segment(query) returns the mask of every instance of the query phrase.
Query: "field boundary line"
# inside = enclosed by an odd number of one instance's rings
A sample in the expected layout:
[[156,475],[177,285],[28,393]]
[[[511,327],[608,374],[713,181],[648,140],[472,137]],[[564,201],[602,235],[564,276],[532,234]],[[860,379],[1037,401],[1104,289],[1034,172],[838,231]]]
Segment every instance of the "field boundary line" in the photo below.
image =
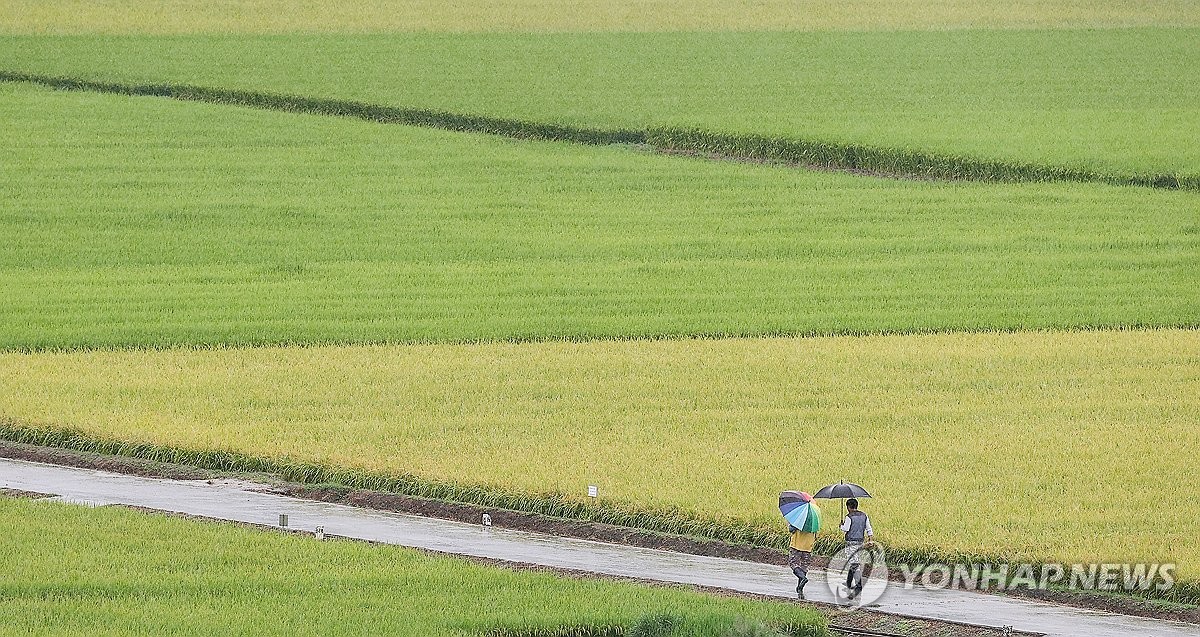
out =
[[640,131],[628,130],[601,130],[547,123],[529,122],[515,119],[454,113],[436,110],[379,105],[350,100],[322,98],[180,84],[158,83],[135,84],[14,72],[0,70],[0,81],[14,83],[30,83],[60,90],[101,93],[131,96],[161,97],[180,100],[294,113],[359,119],[373,122],[488,134],[526,140],[561,141],[587,145],[646,144],[646,134]]
[[502,337],[464,338],[354,339],[335,338],[301,341],[287,338],[214,341],[170,341],[18,345],[0,345],[0,354],[47,354],[51,353],[161,351],[181,350],[210,351],[240,349],[407,346],[570,343],[575,344],[599,342],[628,343],[674,341],[702,341],[768,339],[843,338],[931,336],[947,334],[989,334],[1004,335],[1034,333],[1043,334],[1109,332],[1182,331],[1200,331],[1200,322],[1159,323],[1000,326],[952,326],[932,328],[823,329],[669,332],[652,332],[628,335],[599,333],[557,334],[516,334]]
[[[0,441],[109,456],[114,456],[221,472],[266,474],[295,484],[359,489],[578,521],[604,524],[659,533],[783,551],[789,535],[776,526],[764,527],[734,519],[706,516],[674,507],[654,508],[637,506],[603,499],[593,503],[573,499],[562,493],[527,493],[484,484],[464,484],[430,479],[407,473],[387,473],[333,467],[284,457],[277,459],[228,450],[200,450],[154,443],[127,441],[98,436],[76,429],[26,423],[0,415]],[[998,566],[1019,561],[1036,565],[1055,562],[1018,554],[982,554],[928,547],[888,546],[889,564],[920,565],[954,563]],[[1143,599],[1200,604],[1200,580],[1181,580],[1169,591],[1161,592],[1151,589],[1135,596]],[[829,557],[841,551],[843,544],[833,533],[820,535],[813,553]]]
[[643,146],[655,151],[707,159],[746,161],[846,172],[872,177],[948,181],[972,181],[997,183],[1074,182],[1200,191],[1200,174],[1140,173],[1106,172],[1088,169],[997,160],[910,149],[880,147],[852,143],[717,132],[690,128],[654,127],[643,129],[603,129],[434,110],[372,104],[358,101],[167,83],[128,83],[0,70],[0,82],[29,83],[61,90],[156,97],[296,113],[360,119],[369,121],[493,135],[524,140],[556,141],[593,145],[627,144]]

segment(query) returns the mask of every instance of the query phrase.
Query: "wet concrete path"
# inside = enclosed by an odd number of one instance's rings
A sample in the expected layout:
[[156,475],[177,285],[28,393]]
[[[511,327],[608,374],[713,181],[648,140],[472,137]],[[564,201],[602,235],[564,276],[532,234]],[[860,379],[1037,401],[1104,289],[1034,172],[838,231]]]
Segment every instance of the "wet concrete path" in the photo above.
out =
[[[321,525],[328,534],[451,553],[652,580],[709,586],[794,599],[794,577],[783,567],[601,543],[304,500],[267,493],[264,485],[232,480],[183,481],[149,478],[0,458],[0,487],[55,494],[63,501],[91,505],[124,504],[240,522],[277,525],[280,513],[289,515],[289,528],[311,531]],[[934,619],[1002,626],[1059,636],[1102,637],[1200,637],[1200,626],[1118,615],[964,591],[905,589],[902,584],[892,583],[871,609]],[[814,571],[806,592],[813,601],[834,602],[834,594],[823,581],[823,573]]]

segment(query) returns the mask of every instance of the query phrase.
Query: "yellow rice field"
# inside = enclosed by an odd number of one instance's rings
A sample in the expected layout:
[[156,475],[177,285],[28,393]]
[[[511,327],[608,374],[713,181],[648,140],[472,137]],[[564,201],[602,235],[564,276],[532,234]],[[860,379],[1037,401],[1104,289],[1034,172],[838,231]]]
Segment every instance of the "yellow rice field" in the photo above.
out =
[[1184,330],[1162,330],[859,337],[340,347],[0,354],[0,416],[22,423],[73,427],[107,437],[310,461],[536,492],[559,490],[584,497],[587,484],[598,484],[604,497],[632,504],[667,505],[765,524],[776,524],[775,495],[783,488],[812,489],[840,478],[861,482],[878,496],[865,504],[886,542],[909,547],[927,546],[1068,560],[1140,559],[1178,562],[1186,579],[1200,573],[1200,547],[1193,541],[1200,507],[1189,495],[1200,491],[1195,463],[1200,447],[1200,333]]
[[494,2],[471,0],[450,5],[438,0],[366,0],[351,3],[328,0],[242,0],[236,3],[187,0],[7,0],[0,4],[0,34],[22,34],[357,33],[430,31],[447,32],[533,32],[628,31],[878,30],[986,28],[1102,28],[1144,26],[1200,26],[1200,12],[1190,0],[1059,0],[1051,3],[1037,0],[812,0],[801,4],[790,0],[505,0]]

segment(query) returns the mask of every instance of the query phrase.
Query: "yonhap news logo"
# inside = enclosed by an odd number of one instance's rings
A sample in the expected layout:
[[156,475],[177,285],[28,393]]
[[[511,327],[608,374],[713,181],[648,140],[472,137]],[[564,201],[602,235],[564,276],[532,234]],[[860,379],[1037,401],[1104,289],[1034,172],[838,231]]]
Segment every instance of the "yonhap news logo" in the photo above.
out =
[[879,544],[848,547],[832,558],[825,572],[825,582],[836,603],[855,607],[868,606],[879,600],[891,586],[901,586],[905,589],[952,590],[995,592],[1054,589],[1080,591],[1123,592],[1129,593],[1154,591],[1160,593],[1170,591],[1176,584],[1176,565],[1172,563],[1051,563],[965,564],[935,563],[915,565],[902,564],[888,568],[885,549]]
[[1131,592],[1145,591],[1167,592],[1176,584],[1175,563],[1055,563],[971,564],[944,564],[934,563],[925,565],[901,565],[895,571],[906,588],[969,590],[1000,592],[1020,589],[1039,590],[1054,588],[1081,591]]

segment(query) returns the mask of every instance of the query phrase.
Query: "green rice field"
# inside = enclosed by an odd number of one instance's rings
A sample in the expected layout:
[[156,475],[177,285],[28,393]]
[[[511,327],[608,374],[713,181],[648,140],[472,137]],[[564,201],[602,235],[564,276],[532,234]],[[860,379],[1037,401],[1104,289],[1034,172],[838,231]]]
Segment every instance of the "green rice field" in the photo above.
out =
[[0,224],[7,303],[0,307],[0,348],[19,349],[211,345],[566,339],[720,335],[892,332],[1196,324],[1200,266],[1200,220],[1192,193],[1078,185],[994,185],[911,182],[648,155],[626,149],[508,141],[491,137],[145,98],[58,92],[15,84],[0,87],[0,113],[10,126],[0,148],[8,157],[0,186],[7,207]]
[[356,100],[364,102],[611,129],[669,126],[927,151],[946,156],[968,156],[1011,162],[1074,167],[1118,174],[1166,174],[1200,177],[1200,53],[1194,45],[1200,31],[1183,27],[1108,30],[1003,30],[813,33],[603,33],[531,35],[497,34],[409,34],[246,36],[241,35],[2,37],[0,51],[5,70],[94,79],[185,84]]

